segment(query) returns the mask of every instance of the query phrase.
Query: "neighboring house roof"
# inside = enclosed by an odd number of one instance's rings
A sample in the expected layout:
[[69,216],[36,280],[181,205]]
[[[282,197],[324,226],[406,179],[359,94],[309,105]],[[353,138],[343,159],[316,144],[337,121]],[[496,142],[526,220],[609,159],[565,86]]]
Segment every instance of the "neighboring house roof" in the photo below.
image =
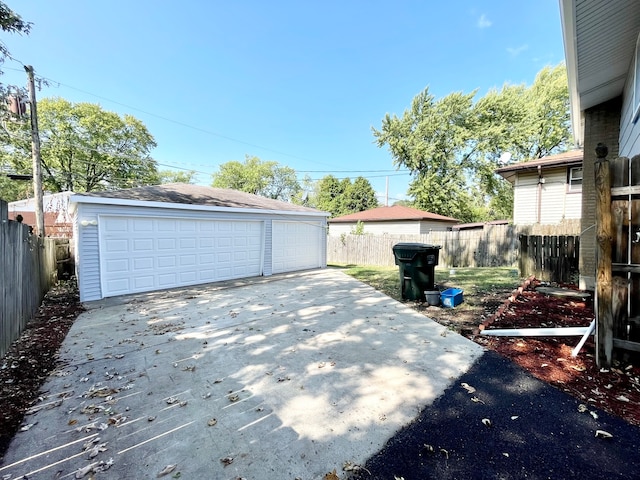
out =
[[328,216],[329,214],[315,209],[230,189],[213,188],[206,186],[178,183],[139,187],[127,189],[76,194],[70,200],[76,203],[106,203],[114,205],[135,205],[145,201],[146,206],[166,207],[166,205],[158,205],[169,203],[177,205],[189,205],[228,209],[246,209],[310,214]]
[[568,77],[573,132],[576,144],[583,145],[582,111],[614,98],[622,94],[629,68],[630,59],[633,59],[640,25],[640,2],[635,0],[597,1],[560,0],[561,17]]
[[547,156],[539,159],[516,163],[512,165],[507,166],[496,169],[495,172],[514,184],[517,172],[536,171],[538,167],[545,168],[567,166],[565,167],[580,166],[583,161],[583,151],[580,149],[566,152],[559,154]]
[[400,205],[396,205],[389,207],[381,207],[334,218],[328,220],[329,223],[348,223],[360,221],[367,222],[402,221],[419,220],[439,221],[443,222],[458,223],[459,220],[449,217]]
[[503,225],[507,225],[511,222],[508,220],[492,220],[494,221],[466,223],[452,226],[452,230],[463,230],[478,229],[483,228],[486,226]]

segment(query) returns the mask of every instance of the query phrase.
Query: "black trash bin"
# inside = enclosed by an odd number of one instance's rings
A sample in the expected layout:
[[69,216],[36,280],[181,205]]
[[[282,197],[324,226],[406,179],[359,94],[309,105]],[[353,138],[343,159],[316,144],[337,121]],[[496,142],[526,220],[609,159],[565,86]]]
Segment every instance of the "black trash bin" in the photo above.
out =
[[395,258],[395,264],[399,266],[400,279],[402,299],[425,301],[425,291],[434,290],[435,286],[434,271],[435,267],[438,263],[440,246],[417,243],[399,243],[393,246],[393,250]]

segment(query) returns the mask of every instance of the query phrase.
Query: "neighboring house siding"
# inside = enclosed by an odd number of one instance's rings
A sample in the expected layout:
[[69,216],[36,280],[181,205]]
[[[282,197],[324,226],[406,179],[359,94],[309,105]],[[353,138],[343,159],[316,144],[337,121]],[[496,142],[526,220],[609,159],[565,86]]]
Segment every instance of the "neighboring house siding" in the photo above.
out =
[[514,191],[514,224],[532,224],[538,222],[538,192],[538,177],[537,173],[522,173],[517,175]]
[[545,182],[542,186],[541,193],[541,213],[540,224],[556,224],[561,223],[565,216],[566,212],[567,180],[567,167],[561,169],[547,170],[543,170],[542,173]]
[[557,224],[566,219],[581,219],[581,199],[580,190],[569,192],[567,180],[568,176],[568,167],[542,169],[542,175],[545,182],[538,188],[538,172],[523,172],[518,174],[514,191],[514,224],[518,225],[543,224]]
[[431,231],[445,231],[450,230],[455,223],[446,223],[434,221],[426,221],[424,220],[420,222],[420,231],[419,233],[423,234],[427,234]]
[[328,228],[330,236],[339,236],[343,234],[348,235],[351,231],[352,225],[356,224],[349,224],[337,223],[333,224],[329,222],[329,228]]
[[[364,221],[364,233],[373,235],[388,234],[398,235],[409,234],[425,234],[431,231],[438,231],[449,230],[454,223],[444,223],[435,221],[415,220],[409,221],[386,221],[384,222]],[[339,236],[343,234],[349,235],[356,227],[357,223],[353,222],[343,223],[331,223],[329,220],[330,225],[329,230],[329,236]]]

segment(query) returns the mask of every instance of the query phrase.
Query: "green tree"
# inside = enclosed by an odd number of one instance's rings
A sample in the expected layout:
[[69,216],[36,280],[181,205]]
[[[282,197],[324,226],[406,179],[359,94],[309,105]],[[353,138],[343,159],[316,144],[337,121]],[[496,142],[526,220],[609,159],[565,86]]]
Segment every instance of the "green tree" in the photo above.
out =
[[[32,23],[25,21],[4,2],[0,2],[0,29],[5,32],[23,34],[29,34]],[[6,45],[2,42],[0,42],[0,64],[4,61],[6,57],[10,56],[10,53]]]
[[396,166],[410,169],[413,177],[409,190],[416,207],[465,221],[488,220],[510,215],[512,202],[511,187],[494,172],[505,152],[510,153],[512,161],[536,158],[565,150],[570,146],[568,95],[565,66],[561,64],[554,67],[546,67],[538,73],[532,86],[506,84],[500,91],[494,89],[474,103],[475,92],[468,94],[456,92],[437,100],[427,89],[417,95],[401,117],[386,115],[379,130],[372,129],[378,147],[387,146]]
[[193,170],[185,171],[163,170],[158,172],[158,183],[160,184],[179,183],[194,184],[196,180],[197,173]]
[[316,199],[316,208],[331,213],[333,217],[342,215],[343,208],[342,205],[344,190],[344,186],[334,175],[327,175],[318,182],[318,191]]
[[17,180],[10,179],[2,169],[0,169],[0,199],[10,202],[29,198],[33,196],[32,194],[33,190],[31,181]]
[[213,174],[212,187],[233,189],[284,201],[291,201],[299,195],[301,187],[297,179],[295,170],[289,167],[281,165],[274,161],[263,161],[256,157],[247,155],[244,162],[230,161],[220,165],[219,171]]
[[[57,192],[68,190],[80,192],[126,188],[157,183],[158,177],[156,163],[150,156],[150,152],[157,144],[142,122],[131,115],[121,116],[112,112],[104,111],[98,104],[84,103],[72,103],[59,97],[38,101],[38,116],[40,130],[43,183],[47,189]],[[31,141],[28,122],[11,122],[6,125],[10,134],[9,141],[2,145],[3,157],[18,173],[29,173],[31,168]]]
[[363,177],[357,177],[353,183],[349,178],[338,180],[334,175],[327,175],[318,182],[317,193],[315,200],[315,207],[321,210],[329,212],[335,217],[366,210],[377,207],[378,203],[374,190],[368,180]]
[[378,207],[379,204],[376,196],[375,191],[368,180],[360,176],[355,179],[352,184],[346,186],[344,197],[343,208],[344,214],[350,213],[354,213],[367,210]]

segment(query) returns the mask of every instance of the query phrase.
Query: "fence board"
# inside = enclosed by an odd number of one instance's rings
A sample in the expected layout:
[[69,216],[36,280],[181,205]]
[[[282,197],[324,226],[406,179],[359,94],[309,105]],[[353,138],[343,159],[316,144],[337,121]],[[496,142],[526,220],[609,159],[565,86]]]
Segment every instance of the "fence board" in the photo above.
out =
[[502,266],[506,267],[519,266],[521,276],[534,275],[541,280],[570,283],[578,270],[579,244],[579,235],[526,235],[531,229],[505,225],[495,225],[482,230],[454,231],[436,231],[421,235],[355,235],[329,236],[327,240],[328,264],[395,266],[395,261],[392,248],[396,243],[407,242],[414,242],[441,246],[439,261],[440,267],[483,267]]
[[26,325],[40,305],[45,294],[57,278],[56,251],[56,239],[47,238],[43,239],[29,234],[29,227],[20,223],[8,220],[6,215],[7,203],[0,200],[0,224],[0,358],[4,356],[13,341],[19,337]]
[[427,234],[415,235],[355,235],[329,236],[327,240],[328,264],[347,264],[393,266],[395,262],[392,248],[396,243],[407,242],[414,242],[441,246],[439,266],[453,267],[513,266],[517,264],[518,250],[518,236],[516,227],[509,225],[495,225],[482,230],[458,231],[434,231]]

